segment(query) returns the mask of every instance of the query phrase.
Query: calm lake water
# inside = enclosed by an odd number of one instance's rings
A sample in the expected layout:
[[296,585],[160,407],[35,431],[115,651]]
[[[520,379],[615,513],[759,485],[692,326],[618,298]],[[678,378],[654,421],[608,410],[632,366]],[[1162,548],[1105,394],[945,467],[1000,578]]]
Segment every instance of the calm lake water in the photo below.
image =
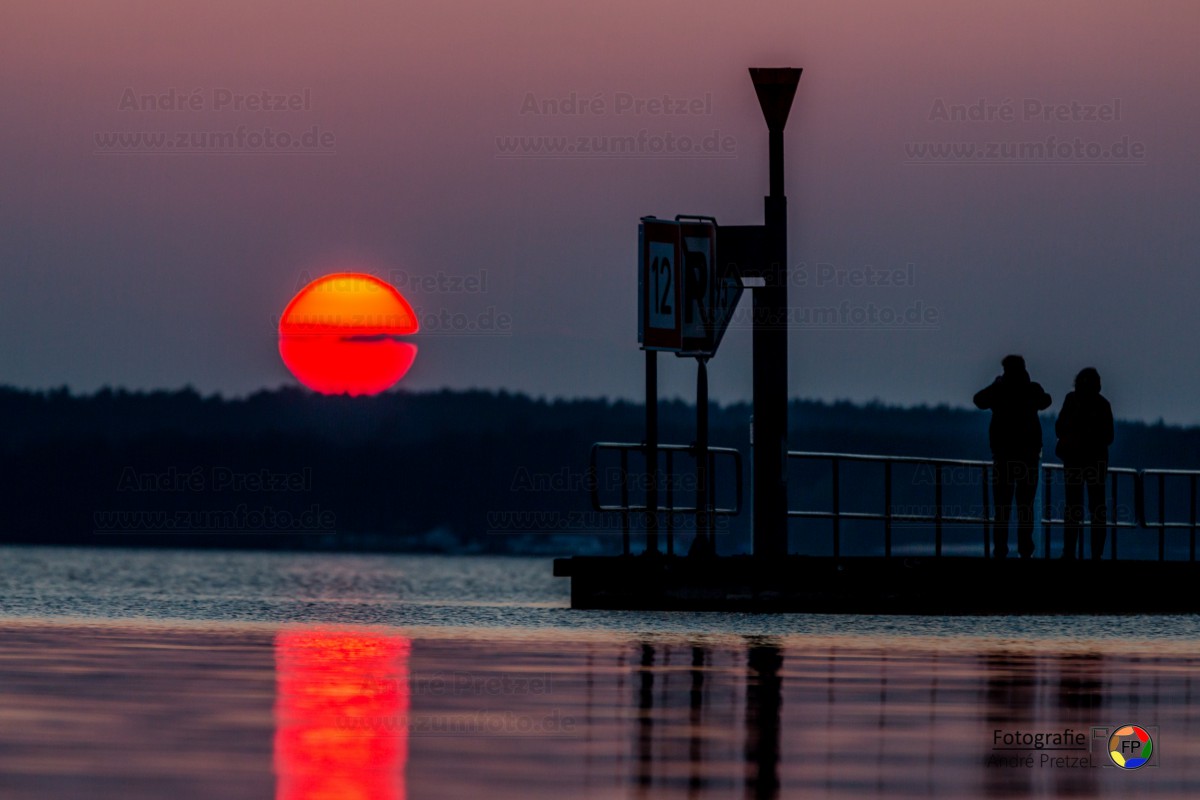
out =
[[[760,797],[1200,797],[1200,713],[1193,701],[1200,650],[1200,617],[905,617],[577,612],[568,608],[566,580],[553,579],[546,559],[167,552],[0,547],[0,798],[314,798]],[[1110,735],[1125,725],[1142,726],[1154,741],[1149,765],[1123,770],[1109,758]],[[1098,587],[1099,591],[1153,591],[1153,587]]]

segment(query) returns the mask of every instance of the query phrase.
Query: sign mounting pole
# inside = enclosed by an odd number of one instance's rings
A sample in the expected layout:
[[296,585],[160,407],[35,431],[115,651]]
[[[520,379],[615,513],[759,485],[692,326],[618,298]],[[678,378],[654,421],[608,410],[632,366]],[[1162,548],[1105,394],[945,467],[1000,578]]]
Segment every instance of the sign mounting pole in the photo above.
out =
[[645,552],[658,554],[658,485],[659,481],[658,462],[657,367],[657,351],[645,350],[645,377],[646,389],[645,408],[646,442],[645,456],[648,479],[646,490],[646,504],[647,508],[645,516],[646,541]]
[[786,464],[787,457],[788,347],[788,293],[786,197],[784,187],[784,148],[783,133],[801,73],[798,68],[751,68],[750,73],[769,132],[769,193],[765,200],[765,286],[753,291],[753,398],[754,438],[752,470],[753,555],[760,558],[786,556],[788,547]]
[[708,446],[708,395],[707,356],[701,355],[696,357],[697,365],[697,401],[696,476],[696,533],[690,554],[701,556],[712,556],[716,555],[712,519],[709,510],[711,506]]

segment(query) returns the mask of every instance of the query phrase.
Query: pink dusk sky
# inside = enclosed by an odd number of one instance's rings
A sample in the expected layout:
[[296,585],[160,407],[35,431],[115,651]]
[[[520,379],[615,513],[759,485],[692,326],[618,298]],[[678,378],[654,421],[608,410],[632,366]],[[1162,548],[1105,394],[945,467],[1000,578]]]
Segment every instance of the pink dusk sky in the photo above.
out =
[[[395,283],[422,317],[418,359],[401,387],[500,387],[545,396],[639,397],[643,367],[636,341],[636,225],[640,215],[712,214],[725,224],[760,223],[766,184],[766,132],[747,73],[750,66],[797,66],[804,70],[786,134],[792,308],[800,320],[790,334],[790,391],[794,397],[962,405],[998,371],[1001,356],[1019,351],[1058,404],[1079,367],[1096,366],[1118,417],[1200,423],[1200,312],[1199,5],[1189,2],[778,2],[749,4],[514,2],[8,2],[0,10],[0,260],[5,286],[0,301],[0,384],[92,391],[105,385],[239,394],[295,382],[279,359],[275,326],[286,303],[308,281],[330,271],[365,270]],[[750,330],[735,326],[709,369],[714,400],[750,398]],[[663,366],[664,394],[692,398],[693,364],[671,358]],[[634,141],[635,153],[544,153],[548,142],[586,142],[594,150]],[[255,146],[269,131],[305,141],[298,148]],[[947,142],[988,155],[942,158],[928,148]],[[920,324],[888,325],[871,319],[916,308]],[[666,140],[690,143],[688,154],[653,149]],[[174,150],[154,142],[182,134],[188,145]]]

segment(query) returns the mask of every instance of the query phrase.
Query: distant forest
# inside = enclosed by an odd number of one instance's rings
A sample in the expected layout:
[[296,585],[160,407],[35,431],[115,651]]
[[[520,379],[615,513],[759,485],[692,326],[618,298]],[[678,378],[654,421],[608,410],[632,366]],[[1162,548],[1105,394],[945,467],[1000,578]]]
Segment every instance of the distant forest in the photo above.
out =
[[[326,397],[295,389],[264,391],[240,400],[201,395],[192,390],[141,392],[103,390],[91,395],[0,388],[1,438],[6,478],[0,517],[0,539],[7,542],[100,545],[515,553],[614,553],[620,545],[619,519],[591,514],[587,471],[589,450],[595,441],[639,442],[643,436],[643,408],[638,404],[600,400],[541,400],[518,394],[477,391],[394,392],[368,398]],[[946,407],[894,408],[882,404],[791,402],[789,443],[792,449],[987,459],[987,413]],[[1111,458],[1113,466],[1200,468],[1200,429],[1119,422]],[[747,488],[743,513],[731,521],[724,550],[745,549],[749,516],[748,403],[710,408],[710,444],[740,449]],[[660,403],[660,441],[689,445],[694,439],[695,409],[679,400]],[[609,458],[595,476],[606,501],[616,500]],[[1043,416],[1046,458],[1053,461],[1053,415]],[[723,484],[717,499],[729,498],[727,464]],[[792,479],[793,492],[805,492],[803,477]]]

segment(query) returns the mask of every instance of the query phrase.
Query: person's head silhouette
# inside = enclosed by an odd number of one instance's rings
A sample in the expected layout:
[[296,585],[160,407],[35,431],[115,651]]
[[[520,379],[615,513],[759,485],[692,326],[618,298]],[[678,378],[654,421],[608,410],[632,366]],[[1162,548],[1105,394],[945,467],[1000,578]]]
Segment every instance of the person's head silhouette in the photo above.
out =
[[1023,356],[1013,354],[1005,357],[1002,361],[1003,375],[1010,380],[1029,380],[1029,377]]
[[1082,394],[1098,394],[1101,389],[1101,379],[1097,370],[1092,367],[1086,367],[1079,372],[1075,378],[1074,383],[1074,390]]

